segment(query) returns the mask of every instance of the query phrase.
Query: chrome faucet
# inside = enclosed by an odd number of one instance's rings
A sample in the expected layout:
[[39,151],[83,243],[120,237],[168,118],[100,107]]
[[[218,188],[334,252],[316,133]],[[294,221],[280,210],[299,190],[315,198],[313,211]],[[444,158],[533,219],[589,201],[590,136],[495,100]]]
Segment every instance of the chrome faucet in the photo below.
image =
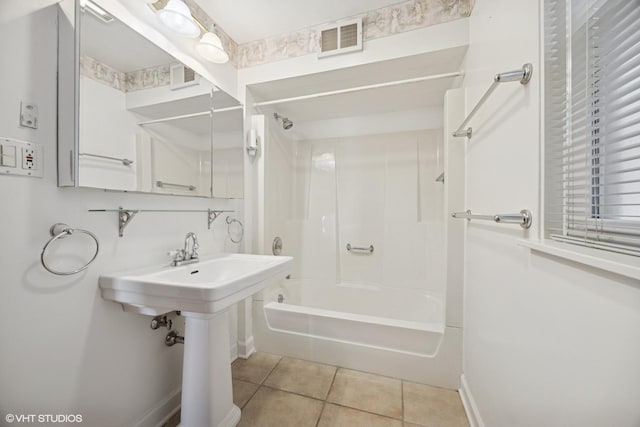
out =
[[184,249],[181,249],[169,252],[169,255],[174,257],[171,264],[173,266],[179,266],[198,262],[199,261],[197,250],[199,249],[199,245],[197,237],[195,233],[189,232],[185,237],[185,244]]
[[[197,237],[195,233],[189,231],[185,237],[185,249],[184,247],[185,255],[185,259],[193,259],[198,260],[198,255],[197,250],[199,249],[199,245]],[[193,244],[189,245],[190,241]]]

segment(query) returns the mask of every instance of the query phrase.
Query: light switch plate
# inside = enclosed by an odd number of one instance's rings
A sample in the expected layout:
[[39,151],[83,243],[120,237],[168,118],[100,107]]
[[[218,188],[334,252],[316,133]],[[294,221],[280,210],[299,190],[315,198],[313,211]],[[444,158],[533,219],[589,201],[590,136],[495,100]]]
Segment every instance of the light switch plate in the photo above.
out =
[[20,119],[20,126],[27,127],[37,129],[38,125],[38,108],[35,103],[25,102],[21,102]]
[[41,178],[43,175],[43,150],[42,145],[36,143],[17,140],[10,138],[0,137],[0,175],[21,175]]
[[17,164],[16,155],[16,147],[9,145],[4,145],[0,144],[0,166],[15,168]]

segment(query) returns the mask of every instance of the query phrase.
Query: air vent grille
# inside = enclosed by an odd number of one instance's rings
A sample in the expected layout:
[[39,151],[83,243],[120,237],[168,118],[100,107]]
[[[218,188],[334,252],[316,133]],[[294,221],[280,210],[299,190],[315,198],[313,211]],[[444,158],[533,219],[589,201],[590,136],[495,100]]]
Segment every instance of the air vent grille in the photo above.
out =
[[345,48],[350,47],[357,46],[358,42],[358,25],[356,23],[340,27],[340,42],[341,48]]
[[199,75],[192,69],[181,64],[175,64],[170,67],[170,80],[171,84],[170,86],[172,90],[180,89],[186,87],[199,84]]
[[321,51],[323,52],[332,51],[338,49],[338,28],[331,28],[321,32]]
[[192,69],[188,67],[185,67],[184,70],[184,83],[191,82],[195,81],[196,77],[195,71]]
[[318,56],[323,57],[362,50],[362,19],[344,21],[325,26],[320,29],[321,39],[321,50]]

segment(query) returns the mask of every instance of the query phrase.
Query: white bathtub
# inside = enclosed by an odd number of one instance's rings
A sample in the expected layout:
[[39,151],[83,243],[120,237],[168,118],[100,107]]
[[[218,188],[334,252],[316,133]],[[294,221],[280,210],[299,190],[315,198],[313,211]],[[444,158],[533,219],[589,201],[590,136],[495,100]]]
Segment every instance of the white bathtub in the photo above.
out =
[[[415,290],[391,289],[358,286],[322,284],[301,280],[289,280],[257,297],[253,303],[256,349],[264,351],[370,372],[456,389],[459,384],[461,332],[458,328],[445,328],[442,300]],[[283,303],[277,302],[279,294],[284,297]]]

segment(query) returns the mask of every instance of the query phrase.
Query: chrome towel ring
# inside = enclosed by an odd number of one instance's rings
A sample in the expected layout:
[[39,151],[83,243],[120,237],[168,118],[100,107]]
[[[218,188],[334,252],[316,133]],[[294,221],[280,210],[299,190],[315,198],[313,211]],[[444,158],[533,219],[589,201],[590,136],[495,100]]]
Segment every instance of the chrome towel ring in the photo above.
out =
[[[41,263],[46,270],[57,275],[70,275],[78,273],[86,269],[96,258],[99,252],[99,243],[97,237],[92,233],[86,230],[72,228],[66,224],[62,223],[57,223],[52,225],[49,231],[52,237],[45,245],[41,254]],[[95,240],[96,250],[92,258],[81,268],[71,271],[58,271],[51,268],[46,264],[45,257],[48,249],[51,244],[58,239],[66,237],[75,233],[79,233],[86,234]]]
[[[233,243],[237,243],[241,242],[244,236],[244,227],[241,221],[238,220],[229,216],[226,217],[226,222],[228,225],[228,234],[229,238]],[[231,230],[233,223],[237,223],[240,229],[240,234],[239,232],[240,237],[237,239],[233,238]]]

